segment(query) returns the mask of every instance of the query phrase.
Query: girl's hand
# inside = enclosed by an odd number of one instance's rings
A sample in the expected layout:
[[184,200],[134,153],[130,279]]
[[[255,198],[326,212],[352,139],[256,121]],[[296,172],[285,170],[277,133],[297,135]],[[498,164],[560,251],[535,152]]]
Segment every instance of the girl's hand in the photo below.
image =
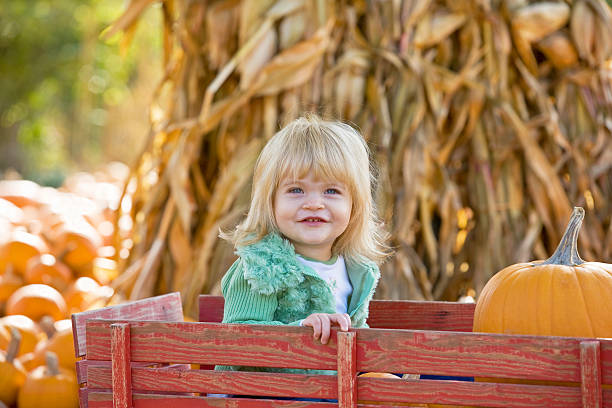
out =
[[330,329],[331,325],[335,325],[339,326],[341,331],[347,331],[351,326],[351,321],[349,315],[345,313],[325,314],[327,313],[315,313],[310,315],[302,321],[302,326],[309,326],[313,328],[313,338],[320,338],[322,344],[327,344],[330,336]]

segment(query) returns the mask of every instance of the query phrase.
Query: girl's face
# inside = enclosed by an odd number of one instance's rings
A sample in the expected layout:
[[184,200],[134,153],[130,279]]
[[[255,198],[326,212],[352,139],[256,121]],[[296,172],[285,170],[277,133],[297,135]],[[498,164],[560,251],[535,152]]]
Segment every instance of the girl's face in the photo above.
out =
[[297,253],[304,256],[323,261],[331,259],[331,249],[334,242],[346,229],[350,219],[352,204],[352,198],[345,184],[332,180],[322,180],[313,176],[310,171],[298,180],[286,177],[281,180],[274,197],[274,216],[281,233],[293,244]]

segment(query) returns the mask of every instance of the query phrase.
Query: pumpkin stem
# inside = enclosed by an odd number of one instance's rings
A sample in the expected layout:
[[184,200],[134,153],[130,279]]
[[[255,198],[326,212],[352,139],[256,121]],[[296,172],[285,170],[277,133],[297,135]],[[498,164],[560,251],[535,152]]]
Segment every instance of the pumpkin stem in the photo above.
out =
[[49,375],[51,376],[55,376],[60,374],[58,357],[57,356],[54,352],[48,351],[45,354],[45,360]]
[[41,328],[45,333],[49,339],[54,335],[56,331],[54,325],[54,321],[52,317],[48,315],[44,315],[41,319],[40,318],[39,325]]
[[22,337],[20,332],[14,327],[10,326],[9,328],[11,333],[11,339],[7,348],[6,355],[6,361],[11,364],[17,356],[19,348],[21,343]]
[[557,248],[551,257],[544,261],[541,265],[548,264],[574,266],[584,263],[584,261],[579,256],[577,248],[577,240],[585,212],[582,207],[574,207],[574,209],[565,232]]

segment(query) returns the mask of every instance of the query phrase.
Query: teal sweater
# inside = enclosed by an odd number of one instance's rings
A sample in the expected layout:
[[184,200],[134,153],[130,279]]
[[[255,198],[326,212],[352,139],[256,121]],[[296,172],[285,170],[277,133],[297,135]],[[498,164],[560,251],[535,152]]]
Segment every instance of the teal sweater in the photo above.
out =
[[[223,277],[221,285],[225,302],[223,323],[263,324],[278,325],[299,325],[300,321],[313,313],[336,313],[334,296],[328,284],[311,268],[300,263],[297,258],[292,244],[275,233],[271,233],[252,245],[238,247],[236,252],[239,257]],[[381,274],[376,264],[366,260],[358,262],[346,260],[347,272],[354,291],[347,302],[352,328],[367,327],[368,307]]]

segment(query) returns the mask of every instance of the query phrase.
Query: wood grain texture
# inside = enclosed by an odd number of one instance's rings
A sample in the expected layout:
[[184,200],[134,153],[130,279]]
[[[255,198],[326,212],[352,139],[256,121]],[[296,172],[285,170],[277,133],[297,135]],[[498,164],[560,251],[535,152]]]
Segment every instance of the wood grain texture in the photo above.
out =
[[76,357],[80,357],[86,355],[86,321],[89,319],[111,319],[173,321],[183,321],[183,315],[181,299],[179,291],[168,294],[154,297],[99,309],[73,314],[71,314],[75,352]]
[[[317,340],[313,340],[311,329],[302,327],[182,322],[173,323],[133,321],[131,325],[132,361],[238,365],[336,370],[336,342],[334,334],[327,345],[323,345]],[[99,320],[90,320],[87,324],[87,360],[110,360],[110,336],[109,321]]]
[[581,375],[582,381],[581,385],[582,395],[582,405],[586,408],[602,408],[602,402],[601,366],[600,361],[600,344],[598,340],[580,341],[581,361]]
[[[167,395],[163,396],[148,394],[143,394],[133,393],[134,408],[336,408],[339,406],[334,403],[322,402],[292,401],[268,399],[230,398],[217,398],[198,396],[171,396]],[[89,408],[112,408],[112,393],[102,392],[90,392],[89,399]],[[378,406],[375,408],[386,408],[383,406]]]
[[[357,352],[357,370],[463,376],[478,376],[540,380],[581,382],[579,338],[572,338],[472,333],[371,329],[351,329],[358,333]],[[132,361],[150,361],[184,363],[215,364],[336,370],[336,354],[335,333],[328,346],[312,340],[309,328],[250,325],[228,325],[208,323],[180,323],[132,322]],[[88,326],[88,360],[109,360],[109,321],[89,321]]]
[[440,380],[411,380],[358,377],[358,399],[364,401],[384,401],[388,403],[396,402],[431,403],[465,405],[475,406],[529,408],[537,407],[558,408],[577,408],[582,406],[580,391],[578,387],[543,386],[514,384],[468,382]]
[[111,369],[112,375],[113,408],[132,408],[132,384],[131,380],[130,347],[130,326],[126,323],[116,323],[111,325],[111,345],[112,365]]
[[580,382],[580,360],[579,339],[557,337],[426,331],[367,329],[358,329],[357,359],[358,363],[357,371],[373,371],[463,376],[477,376]]
[[612,385],[612,339],[602,339],[598,339],[600,346],[600,361],[602,373],[602,383],[605,384]]
[[[424,301],[371,300],[369,310],[368,325],[372,328],[431,330],[471,332],[473,323],[475,304],[454,302]],[[224,300],[222,296],[199,295],[199,322],[221,322],[223,317]]]
[[79,397],[79,407],[82,408],[88,408],[88,388],[86,387],[82,387],[84,388],[79,388],[79,393],[78,391]]
[[[281,373],[198,370],[175,370],[144,368],[132,368],[132,388],[138,391],[214,393],[261,396],[279,396],[284,397],[337,399],[337,377],[332,375],[308,375]],[[109,367],[91,367],[90,372],[91,380],[89,384],[89,389],[108,389],[111,383],[111,373]]]
[[[300,327],[203,323],[136,321],[130,320],[131,364],[124,370],[130,373],[135,407],[284,407],[329,407],[338,405],[328,403],[272,400],[276,397],[339,399],[340,406],[368,407],[355,401],[378,401],[377,408],[396,406],[407,401],[417,404],[431,403],[497,407],[612,407],[612,390],[601,386],[612,382],[612,339],[598,339],[490,334],[453,331],[366,329],[354,329],[344,334],[334,328],[328,346],[312,339],[311,329]],[[116,320],[91,320],[86,323],[87,361],[77,367],[85,366],[89,389],[86,395],[90,408],[111,407],[112,403],[108,389],[113,386],[112,370],[107,364],[113,354],[111,325]],[[359,371],[431,374],[583,383],[583,387],[542,384],[535,385],[479,382],[387,379],[355,377]],[[338,370],[340,376],[189,370],[183,365],[191,363]],[[271,399],[210,398],[176,393],[216,393],[259,396]],[[161,368],[137,367],[138,364],[167,364],[171,362],[181,365]],[[437,319],[440,323],[445,318],[438,309]],[[449,321],[436,327],[450,327]],[[161,392],[166,396],[151,395]]]
[[338,404],[339,408],[352,408],[356,406],[357,400],[357,386],[356,379],[357,375],[356,366],[356,334],[353,332],[337,332],[337,370]]
[[[96,366],[108,367],[109,369],[111,366],[111,361],[97,361],[81,360],[77,362],[76,366],[77,382],[80,384],[86,383],[88,378],[87,372],[89,367]],[[154,363],[132,362],[131,365],[132,368],[137,367],[163,367],[165,364],[158,363]],[[173,369],[188,369],[190,366],[183,364],[173,364],[164,368]]]
[[368,323],[371,328],[427,330],[472,332],[475,304],[452,302],[430,301],[408,301],[374,300],[370,303]]

